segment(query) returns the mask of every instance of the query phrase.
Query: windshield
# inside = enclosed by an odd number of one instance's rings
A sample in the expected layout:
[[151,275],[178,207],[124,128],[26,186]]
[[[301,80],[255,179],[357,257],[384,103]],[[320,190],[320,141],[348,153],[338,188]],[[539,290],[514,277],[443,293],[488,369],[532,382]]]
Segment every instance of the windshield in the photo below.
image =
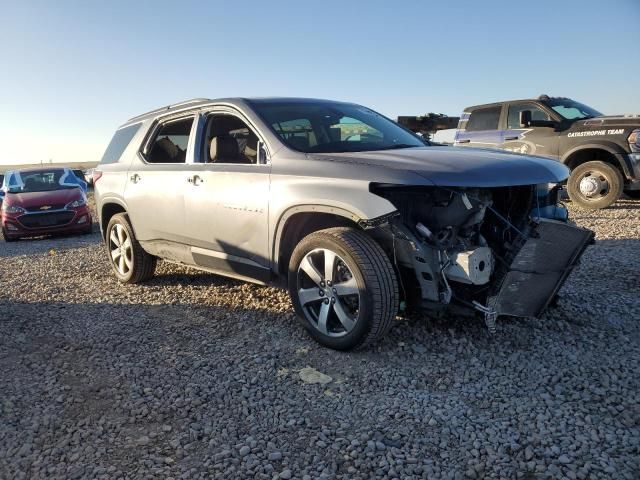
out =
[[74,188],[81,188],[74,174],[70,171],[63,169],[52,169],[50,170],[26,171],[20,171],[12,172],[8,175],[7,190],[11,193],[18,193],[41,192]]
[[546,101],[547,105],[551,107],[556,112],[566,119],[571,120],[584,119],[602,116],[602,113],[588,106],[570,99],[558,98],[552,98]]
[[358,105],[328,102],[255,102],[254,106],[256,110],[282,140],[292,149],[307,153],[325,153],[356,152],[421,147],[427,145],[422,140],[385,117],[367,108]]

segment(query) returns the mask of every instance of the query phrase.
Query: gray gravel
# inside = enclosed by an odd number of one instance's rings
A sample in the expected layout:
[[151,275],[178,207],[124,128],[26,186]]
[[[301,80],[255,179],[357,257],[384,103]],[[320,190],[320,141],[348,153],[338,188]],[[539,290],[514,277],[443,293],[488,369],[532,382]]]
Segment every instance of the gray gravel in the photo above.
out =
[[598,246],[590,248],[564,288],[559,305],[540,320],[500,322],[497,336],[489,339],[481,322],[401,319],[385,340],[364,353],[338,353],[321,348],[305,335],[295,319],[285,293],[161,263],[157,277],[145,285],[121,287],[110,273],[98,235],[0,244],[0,478],[253,478],[257,479],[482,478],[640,479],[640,275],[640,202],[624,201],[605,211],[588,212],[572,209],[574,221],[597,231]]

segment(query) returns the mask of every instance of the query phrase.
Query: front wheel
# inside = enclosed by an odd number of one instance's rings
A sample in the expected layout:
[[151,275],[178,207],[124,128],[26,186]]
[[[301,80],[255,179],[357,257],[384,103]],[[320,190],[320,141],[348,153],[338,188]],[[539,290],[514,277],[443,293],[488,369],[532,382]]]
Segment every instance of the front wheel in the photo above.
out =
[[603,161],[590,161],[580,165],[573,169],[567,182],[567,188],[570,199],[579,206],[589,209],[599,209],[608,207],[618,200],[622,194],[624,182],[621,174],[617,168]]
[[3,227],[2,231],[3,237],[6,243],[7,242],[13,242],[19,239],[17,238],[13,238],[9,237]]
[[157,259],[143,250],[135,237],[133,230],[126,214],[121,213],[113,216],[108,225],[106,231],[106,241],[107,251],[112,268],[116,276],[120,282],[129,284],[141,282],[150,279],[154,273]]
[[348,350],[374,342],[384,336],[390,328],[399,308],[399,295],[396,275],[388,256],[376,242],[362,232],[352,228],[338,227],[319,231],[306,236],[296,247],[291,257],[289,267],[289,292],[298,317],[312,337],[322,345],[339,350]]

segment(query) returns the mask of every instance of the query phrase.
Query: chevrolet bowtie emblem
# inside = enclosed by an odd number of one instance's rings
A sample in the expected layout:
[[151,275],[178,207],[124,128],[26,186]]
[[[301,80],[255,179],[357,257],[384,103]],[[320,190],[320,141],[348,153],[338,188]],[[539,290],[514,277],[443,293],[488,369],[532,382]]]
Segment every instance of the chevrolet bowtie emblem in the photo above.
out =
[[52,208],[51,206],[46,205],[41,207],[40,206],[40,210],[48,210]]

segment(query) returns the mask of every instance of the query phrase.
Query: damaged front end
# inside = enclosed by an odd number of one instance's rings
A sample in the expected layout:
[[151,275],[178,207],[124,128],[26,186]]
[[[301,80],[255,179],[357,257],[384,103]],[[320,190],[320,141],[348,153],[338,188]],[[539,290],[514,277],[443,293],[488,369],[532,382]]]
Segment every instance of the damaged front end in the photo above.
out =
[[386,248],[398,271],[405,301],[410,305],[423,307],[435,314],[453,310],[457,313],[480,312],[491,332],[495,330],[497,316],[539,317],[553,299],[586,248],[593,240],[594,232],[567,224],[566,210],[557,204],[557,190],[546,185],[532,185],[488,188],[415,187],[373,184],[370,191],[389,200],[398,211],[383,221],[365,224]]

